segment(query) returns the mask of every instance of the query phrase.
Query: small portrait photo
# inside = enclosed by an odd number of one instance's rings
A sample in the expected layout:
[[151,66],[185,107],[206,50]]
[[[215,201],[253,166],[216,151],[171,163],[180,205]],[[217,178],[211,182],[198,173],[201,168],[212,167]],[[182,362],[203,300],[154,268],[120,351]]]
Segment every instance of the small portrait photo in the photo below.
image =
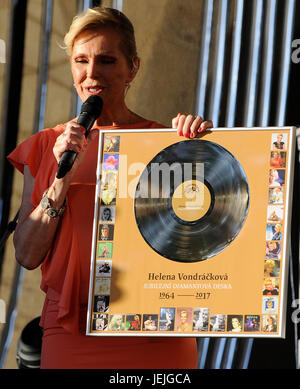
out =
[[120,136],[110,135],[106,135],[104,136],[104,140],[103,151],[106,152],[119,152],[120,140]]
[[174,330],[175,320],[175,308],[168,308],[164,307],[166,308],[160,308],[160,315],[159,330],[162,331],[172,331]]
[[111,279],[112,278],[97,278],[95,279],[94,288],[94,294],[97,295],[110,295]]
[[284,211],[284,207],[280,205],[270,205],[269,207],[268,205],[267,216],[267,222],[281,222],[283,221]]
[[278,312],[278,305],[279,301],[278,300],[278,296],[263,296],[262,301],[262,313],[267,314],[277,314]]
[[109,296],[94,296],[94,312],[104,312],[102,313],[108,312],[109,304]]
[[144,314],[143,317],[143,331],[157,331],[158,329],[158,315],[156,314]]
[[287,148],[287,146],[288,134],[277,133],[273,133],[271,139],[271,149],[274,150],[286,150]]
[[97,249],[97,258],[112,258],[113,250],[113,243],[111,242],[98,242]]
[[242,332],[243,328],[243,315],[228,315],[227,318],[227,331],[230,332]]
[[102,241],[112,241],[114,236],[114,224],[100,224],[99,227],[99,235],[98,239]]
[[284,186],[285,182],[285,170],[283,169],[270,169],[269,172],[269,187],[279,187]]
[[140,331],[141,329],[141,314],[134,314],[130,315],[126,315],[126,320],[125,329],[129,331]]
[[265,278],[276,277],[280,277],[280,261],[278,260],[270,259],[266,259],[264,262],[264,276]]
[[265,332],[277,332],[277,315],[262,315],[262,331]]
[[282,151],[271,151],[270,158],[270,167],[275,168],[285,168],[286,166],[286,152]]
[[103,164],[103,170],[118,170],[119,164],[119,154],[108,154],[104,153]]
[[106,314],[94,314],[93,317],[93,330],[99,331],[103,331],[107,330],[108,326],[108,315]]
[[256,332],[260,330],[260,315],[245,315],[244,330],[246,332]]
[[193,326],[193,331],[208,331],[209,317],[209,308],[196,308],[194,309]]
[[280,259],[281,257],[281,242],[275,241],[267,241],[266,244],[266,254],[265,258],[272,259]]
[[96,277],[111,277],[112,271],[112,261],[110,260],[96,260],[96,271],[95,273]]
[[109,330],[114,331],[124,331],[125,329],[125,315],[121,314],[112,314],[111,316],[110,314]]
[[101,189],[101,193],[100,195],[101,201],[101,205],[116,205],[116,200],[117,192],[115,188],[109,188],[105,189]]
[[282,224],[280,223],[272,223],[268,224],[267,223],[266,236],[266,240],[274,240],[281,241],[282,237]]
[[279,295],[279,278],[270,278],[270,277],[264,279],[263,290],[263,295],[271,296],[274,295]]
[[269,204],[283,204],[284,200],[284,188],[282,187],[276,187],[274,188],[269,188]]
[[210,316],[210,331],[217,332],[223,332],[225,331],[226,321],[226,316],[223,314],[214,314]]
[[100,221],[103,222],[115,222],[115,214],[116,208],[113,206],[101,206],[100,211]]
[[116,171],[104,171],[102,172],[101,185],[101,204],[104,205],[116,205],[117,185],[118,172]]
[[193,319],[193,309],[191,308],[177,308],[176,323],[176,330],[179,332],[190,332],[192,331]]

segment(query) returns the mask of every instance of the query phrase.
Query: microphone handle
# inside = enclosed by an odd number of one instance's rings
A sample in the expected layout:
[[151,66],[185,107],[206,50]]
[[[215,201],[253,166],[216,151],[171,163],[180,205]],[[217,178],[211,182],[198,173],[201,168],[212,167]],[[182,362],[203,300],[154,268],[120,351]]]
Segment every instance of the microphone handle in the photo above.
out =
[[85,135],[86,139],[88,135],[90,130],[92,127],[96,119],[95,117],[86,112],[82,112],[78,118],[77,123],[86,129]]
[[77,156],[77,154],[76,152],[71,150],[68,150],[64,152],[59,162],[58,169],[56,176],[56,178],[63,178],[66,174],[72,167],[75,160]]
[[[67,172],[71,169],[75,160],[77,156],[77,152],[70,150],[66,150],[63,154],[59,162],[58,167],[56,178],[63,178]],[[89,133],[89,132],[92,127],[95,120],[95,118],[91,115],[86,112],[82,112],[79,117],[77,121],[78,125],[79,124],[86,129],[85,135],[86,139]]]

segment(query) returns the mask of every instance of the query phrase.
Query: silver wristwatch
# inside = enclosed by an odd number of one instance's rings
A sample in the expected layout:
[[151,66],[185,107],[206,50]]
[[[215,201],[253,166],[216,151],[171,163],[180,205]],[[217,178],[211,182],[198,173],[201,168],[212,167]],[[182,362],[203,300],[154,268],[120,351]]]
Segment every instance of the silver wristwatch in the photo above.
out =
[[48,188],[43,194],[42,199],[40,203],[41,207],[44,211],[49,217],[54,218],[61,216],[65,210],[66,200],[64,202],[61,208],[60,209],[56,209],[52,207],[50,201],[47,196]]

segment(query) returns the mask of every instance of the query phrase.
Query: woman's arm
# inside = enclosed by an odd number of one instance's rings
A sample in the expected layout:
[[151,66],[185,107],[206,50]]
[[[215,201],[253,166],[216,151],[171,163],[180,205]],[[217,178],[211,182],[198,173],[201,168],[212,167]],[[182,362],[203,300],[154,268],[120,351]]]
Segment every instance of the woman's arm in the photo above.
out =
[[[21,265],[30,270],[34,269],[40,265],[51,246],[61,217],[52,218],[46,214],[40,205],[34,208],[30,200],[34,183],[34,179],[31,175],[29,168],[25,165],[24,170],[24,186],[21,206],[19,213],[18,223],[15,231],[13,240],[14,242],[16,259]],[[47,196],[50,199],[52,207],[58,209],[63,205],[67,190],[69,186],[66,178],[64,181],[55,179],[48,191]]]
[[[40,265],[51,247],[53,242],[60,219],[63,215],[54,218],[49,216],[41,206],[40,203],[35,209],[31,202],[31,197],[34,184],[34,178],[31,174],[28,166],[24,166],[24,184],[21,207],[20,208],[18,222],[14,235],[14,242],[16,259],[22,266],[28,269],[34,269]],[[63,206],[69,186],[76,171],[84,159],[85,153],[89,145],[95,138],[98,132],[97,130],[91,131],[87,139],[84,138],[84,130],[75,122],[69,122],[63,134],[58,137],[53,149],[54,156],[58,162],[65,150],[75,150],[78,154],[72,168],[64,177],[59,179],[55,178],[48,189],[47,194],[51,207],[58,210]]]

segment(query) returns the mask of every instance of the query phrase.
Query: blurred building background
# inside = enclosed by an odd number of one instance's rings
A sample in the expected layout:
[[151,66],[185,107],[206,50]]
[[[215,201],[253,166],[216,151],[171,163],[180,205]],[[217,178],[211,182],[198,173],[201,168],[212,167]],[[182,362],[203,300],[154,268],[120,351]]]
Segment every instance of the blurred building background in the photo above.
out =
[[[298,103],[300,99],[300,2],[295,0],[104,0],[0,0],[0,201],[1,237],[7,235],[7,224],[15,218],[20,205],[23,179],[7,162],[5,157],[17,144],[39,130],[67,121],[75,116],[80,102],[75,98],[67,56],[60,46],[71,22],[77,12],[94,5],[112,6],[121,10],[129,17],[135,26],[138,52],[143,64],[128,94],[128,105],[133,111],[171,127],[171,120],[178,112],[199,114],[213,120],[215,127],[299,126],[300,122]],[[291,315],[299,305],[291,306],[299,294],[299,159],[298,154],[296,160],[291,242],[292,241],[290,276],[288,294],[287,339],[245,339],[207,338],[199,339],[199,368],[213,369],[224,368],[297,368],[297,326],[291,319]],[[0,304],[6,307],[5,323],[0,323],[0,368],[18,369],[16,361],[17,342],[25,325],[40,315],[44,297],[40,289],[40,270],[27,271],[20,268],[15,262],[12,238],[8,237],[0,252]]]

